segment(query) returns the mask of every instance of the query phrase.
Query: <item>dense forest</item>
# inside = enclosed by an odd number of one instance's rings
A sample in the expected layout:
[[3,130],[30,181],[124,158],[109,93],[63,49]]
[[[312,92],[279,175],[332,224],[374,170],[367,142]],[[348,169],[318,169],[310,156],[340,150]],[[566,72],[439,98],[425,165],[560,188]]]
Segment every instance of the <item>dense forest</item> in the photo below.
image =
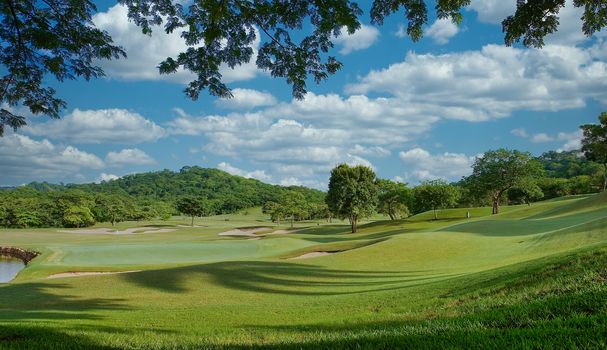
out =
[[[326,217],[331,215],[324,203],[325,193],[317,190],[296,186],[287,187],[267,184],[257,180],[231,175],[223,171],[192,166],[183,168],[177,172],[167,170],[129,175],[107,182],[83,184],[56,184],[34,182],[17,188],[0,190],[0,227],[80,227],[89,226],[97,222],[116,222],[130,220],[166,219],[180,213],[176,205],[179,200],[189,196],[201,199],[205,204],[205,215],[234,213],[245,208],[260,206],[276,220]],[[543,167],[543,176],[538,179],[532,191],[508,190],[501,199],[503,204],[517,204],[575,194],[598,192],[601,185],[603,169],[600,165],[586,160],[578,151],[560,152],[549,151],[534,159]],[[386,180],[379,182],[379,202],[375,211],[397,218],[441,207],[465,207],[490,205],[492,200],[484,193],[476,193],[473,185],[464,179],[445,188],[446,183],[428,182],[412,188]],[[433,192],[440,193],[441,200],[445,198],[444,193],[452,193],[453,199],[435,204],[431,201]]]
[[220,170],[203,168],[195,166],[182,168],[178,173],[168,170],[128,175],[115,180],[100,183],[80,184],[55,184],[34,182],[17,188],[0,191],[0,226],[11,227],[51,227],[56,226],[77,227],[88,226],[97,222],[106,222],[130,220],[146,220],[154,218],[166,218],[179,213],[175,207],[176,200],[186,196],[192,196],[204,199],[209,209],[208,214],[223,214],[236,212],[245,208],[260,206],[269,201],[276,201],[287,192],[299,192],[307,202],[323,202],[324,192],[299,186],[287,187],[267,184],[257,180],[232,175]]

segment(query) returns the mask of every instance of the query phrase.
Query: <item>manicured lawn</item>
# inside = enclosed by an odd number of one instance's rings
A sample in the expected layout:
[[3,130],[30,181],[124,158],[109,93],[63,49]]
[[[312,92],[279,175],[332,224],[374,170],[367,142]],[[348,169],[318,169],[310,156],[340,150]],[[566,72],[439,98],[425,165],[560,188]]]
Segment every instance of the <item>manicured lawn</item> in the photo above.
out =
[[[25,247],[43,252],[11,283],[0,287],[0,348],[159,348],[327,348],[541,348],[606,348],[607,340],[607,195],[568,198],[526,206],[504,207],[503,214],[492,217],[488,208],[446,210],[439,213],[440,220],[432,220],[431,212],[397,222],[375,221],[362,226],[358,234],[350,234],[346,223],[298,223],[299,231],[260,237],[224,237],[216,234],[236,227],[261,226],[275,227],[256,209],[245,214],[198,219],[195,228],[173,227],[187,222],[187,218],[166,222],[120,223],[119,229],[161,224],[177,230],[173,232],[126,235],[59,233],[54,230],[0,230],[0,244]],[[135,271],[141,272],[48,279],[49,274],[79,271]],[[293,260],[288,258],[315,251],[339,253],[309,259]],[[465,219],[466,210],[472,213],[472,219]]]

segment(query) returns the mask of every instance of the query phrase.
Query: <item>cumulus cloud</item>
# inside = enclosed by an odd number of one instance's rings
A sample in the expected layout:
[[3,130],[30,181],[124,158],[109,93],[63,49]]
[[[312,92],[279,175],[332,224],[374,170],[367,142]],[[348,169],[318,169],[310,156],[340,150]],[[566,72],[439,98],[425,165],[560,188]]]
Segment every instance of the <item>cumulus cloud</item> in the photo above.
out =
[[407,167],[404,178],[399,177],[400,182],[405,179],[414,182],[419,182],[427,180],[442,179],[449,181],[453,181],[461,179],[461,177],[469,175],[472,170],[472,165],[475,159],[475,156],[468,156],[464,154],[446,152],[442,154],[433,155],[421,148],[415,148],[410,150],[399,152],[399,158]]
[[137,148],[131,149],[124,149],[118,152],[113,151],[108,153],[105,159],[106,163],[110,166],[118,167],[125,166],[148,165],[152,165],[157,163],[155,160],[143,151]]
[[45,139],[40,141],[35,140],[27,136],[13,133],[6,133],[0,140],[0,172],[4,181],[14,181],[22,179],[33,180],[45,180],[69,178],[74,178],[77,172],[83,169],[101,169],[105,163],[97,156],[69,145],[56,145]]
[[460,30],[458,26],[451,21],[451,19],[445,19],[438,19],[427,29],[426,34],[434,40],[438,44],[443,45],[448,43],[451,38],[458,34],[459,30]]
[[364,146],[357,144],[349,151],[353,154],[365,156],[382,157],[386,157],[391,155],[390,150],[380,146]]
[[548,45],[541,50],[516,48],[497,45],[486,45],[479,51],[470,51],[437,55],[431,54],[419,55],[410,51],[403,62],[394,64],[382,70],[373,70],[356,83],[346,87],[346,93],[359,94],[384,92],[399,98],[401,103],[416,104],[420,107],[438,114],[443,118],[478,121],[508,116],[515,110],[554,111],[584,107],[587,99],[593,99],[602,103],[607,103],[607,62],[600,60],[607,50],[607,45],[601,41],[591,48],[582,48]]
[[235,167],[226,162],[222,162],[217,165],[217,169],[224,171],[231,174],[247,178],[251,178],[266,182],[271,182],[271,177],[266,174],[264,170],[260,170],[248,171]]
[[493,24],[500,24],[507,17],[514,14],[516,10],[516,1],[490,0],[472,0],[469,8],[477,12],[478,14],[478,18],[481,22]]
[[215,103],[217,106],[230,109],[252,109],[256,107],[276,105],[277,101],[272,94],[251,89],[245,89],[237,88],[232,90],[233,98],[217,99]]
[[115,180],[120,178],[119,176],[102,172],[97,178],[95,181],[95,183],[107,182],[110,181]]
[[[127,53],[128,59],[99,62],[108,76],[128,80],[165,80],[183,83],[191,81],[194,77],[192,73],[181,70],[174,74],[160,75],[157,67],[159,63],[169,57],[176,57],[177,53],[184,52],[188,47],[180,36],[181,31],[177,30],[170,34],[165,33],[162,26],[154,26],[152,36],[143,35],[140,28],[128,20],[128,11],[125,6],[118,4],[103,12],[96,13],[92,18],[93,22],[99,29],[107,31],[112,37],[115,43],[122,46]],[[225,82],[229,82],[252,79],[259,73],[255,63],[256,55],[260,43],[258,34],[257,39],[253,44],[254,54],[250,62],[232,69],[226,66],[222,66],[221,73]]]
[[[572,45],[577,45],[589,39],[582,32],[582,19],[584,7],[575,7],[572,0],[566,0],[565,7],[561,8],[558,14],[559,20],[559,24],[556,32],[546,36],[545,41],[549,44]],[[478,13],[478,19],[482,22],[499,25],[501,25],[502,21],[509,16],[514,14],[516,10],[516,1],[488,0],[473,0],[468,8]],[[601,36],[604,34],[594,34]]]
[[76,110],[60,119],[41,123],[33,123],[22,130],[27,133],[38,136],[43,136],[55,139],[67,140],[75,143],[90,144],[110,143],[131,144],[157,140],[165,135],[164,129],[156,124],[137,113],[122,109]]
[[[548,45],[542,50],[511,48],[498,45],[487,45],[480,50],[437,55],[409,53],[403,62],[390,65],[384,69],[373,71],[346,88],[348,95],[308,93],[304,99],[278,103],[251,111],[195,116],[177,110],[178,116],[167,124],[167,132],[177,135],[201,136],[202,142],[198,149],[208,154],[243,159],[261,169],[275,180],[294,178],[301,184],[315,180],[325,184],[332,166],[359,158],[369,161],[392,154],[428,132],[439,120],[452,119],[477,122],[506,117],[519,110],[552,111],[581,107],[590,99],[607,103],[607,67],[603,59],[607,56],[607,45],[597,43],[591,47],[581,48]],[[464,173],[461,161],[471,162],[471,157],[448,154],[428,155],[429,159],[437,164],[437,168],[417,166],[408,173],[407,181],[443,176],[455,180]],[[454,173],[439,167],[444,163],[453,165]],[[521,135],[527,131],[520,129],[512,133]]]
[[561,142],[566,141],[557,151],[564,151],[577,150],[581,148],[581,140],[583,135],[581,130],[570,132],[560,132],[555,135],[550,135],[544,132],[533,134],[528,134],[525,129],[515,129],[510,132],[516,136],[529,139],[529,140],[534,143]]
[[342,28],[341,33],[334,41],[336,44],[341,46],[340,53],[346,55],[354,51],[363,50],[368,48],[374,44],[379,37],[380,33],[378,29],[372,26],[366,25],[363,24],[355,33],[351,34],[348,33],[346,27]]

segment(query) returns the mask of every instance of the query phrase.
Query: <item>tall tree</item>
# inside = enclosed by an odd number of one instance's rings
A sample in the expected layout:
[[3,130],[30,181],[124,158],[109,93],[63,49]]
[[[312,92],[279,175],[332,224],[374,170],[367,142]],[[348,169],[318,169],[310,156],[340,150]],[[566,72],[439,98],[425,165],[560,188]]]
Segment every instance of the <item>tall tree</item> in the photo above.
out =
[[583,130],[582,147],[582,151],[587,159],[591,160],[603,165],[603,182],[602,191],[605,191],[607,187],[607,112],[602,112],[599,117],[599,124],[586,124],[579,127]]
[[[335,37],[344,32],[351,34],[360,29],[363,12],[356,2],[348,0],[316,1],[300,0],[283,1],[267,0],[220,0],[186,2],[170,0],[118,0],[127,7],[130,19],[142,28],[144,34],[152,34],[153,27],[160,24],[167,33],[179,31],[188,46],[186,50],[159,63],[159,73],[164,74],[175,73],[181,68],[194,73],[195,79],[189,83],[185,90],[186,95],[196,100],[203,89],[219,97],[231,97],[231,92],[222,79],[220,70],[223,65],[233,67],[247,63],[254,57],[253,43],[259,34],[265,36],[257,53],[256,65],[261,69],[269,71],[272,76],[285,78],[296,98],[302,98],[307,90],[306,82],[312,80],[319,83],[342,68],[342,64],[331,52]],[[91,18],[96,9],[92,0],[5,0],[0,2],[0,39],[2,43],[0,62],[5,73],[0,82],[0,104],[6,102],[10,105],[24,104],[33,113],[57,117],[66,103],[55,96],[55,90],[43,85],[43,77],[53,76],[59,81],[81,77],[87,79],[103,76],[103,71],[93,64],[97,59],[110,59],[125,56],[125,51],[113,44],[110,36],[94,27]],[[558,11],[565,6],[565,0],[528,0],[517,2],[516,12],[502,22],[506,45],[511,45],[521,40],[525,46],[541,47],[545,36],[558,30]],[[407,21],[407,33],[413,41],[419,40],[428,21],[428,6],[435,7],[436,16],[459,24],[462,19],[461,9],[469,5],[471,0],[374,0],[371,5],[370,18],[372,24],[381,25],[387,17],[396,13],[404,13]],[[573,0],[574,7],[584,8],[582,31],[589,37],[607,24],[607,13],[602,0]],[[25,125],[25,118],[4,107],[0,112],[0,133],[6,126],[16,128]]]
[[191,216],[191,226],[194,227],[194,218],[197,216],[201,217],[209,214],[209,208],[207,203],[205,199],[198,197],[189,196],[179,198],[176,202],[176,209],[180,212],[189,216]]
[[425,181],[420,185],[414,188],[414,196],[418,206],[424,210],[433,210],[435,220],[438,220],[437,209],[441,209],[451,207],[456,205],[460,195],[458,189],[454,186],[450,185],[443,180],[438,179],[438,180]]
[[329,189],[326,198],[326,202],[330,209],[336,217],[343,219],[348,218],[351,224],[351,232],[356,234],[358,221],[362,217],[370,216],[373,212],[377,203],[377,193],[376,176],[374,172],[371,168],[360,165],[352,167],[346,164],[340,164],[332,170],[329,182]]
[[412,196],[412,191],[406,184],[394,182],[394,181],[383,179],[377,181],[379,193],[378,198],[378,205],[377,209],[379,213],[387,214],[391,220],[396,220],[409,215],[409,210],[408,205]]
[[501,197],[507,190],[518,187],[528,187],[535,183],[539,177],[543,176],[543,169],[540,163],[532,157],[529,152],[522,152],[515,150],[498,149],[486,152],[483,156],[476,159],[473,166],[473,173],[469,179],[474,186],[483,191],[490,193],[492,198],[492,214],[499,214],[499,206]]

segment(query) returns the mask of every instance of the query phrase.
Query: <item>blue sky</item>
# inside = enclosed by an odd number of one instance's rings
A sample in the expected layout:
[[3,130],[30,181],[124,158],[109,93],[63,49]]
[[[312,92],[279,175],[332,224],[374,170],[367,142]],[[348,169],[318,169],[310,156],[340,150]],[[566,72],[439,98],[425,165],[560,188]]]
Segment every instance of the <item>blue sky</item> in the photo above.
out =
[[460,27],[431,17],[424,38],[415,44],[403,34],[404,20],[402,14],[392,16],[379,28],[365,24],[356,34],[337,38],[334,53],[344,62],[344,69],[319,85],[309,83],[309,93],[303,101],[293,101],[288,84],[255,68],[254,62],[223,73],[236,98],[223,101],[203,93],[198,101],[187,100],[182,90],[189,77],[187,72],[161,77],[155,68],[159,62],[185,48],[177,34],[167,35],[158,30],[151,38],[141,35],[139,29],[127,21],[125,9],[111,2],[99,2],[99,13],[94,16],[95,25],[107,31],[126,49],[129,59],[100,63],[108,77],[89,82],[75,81],[60,83],[48,81],[69,104],[60,120],[32,116],[29,126],[0,138],[0,185],[18,185],[32,181],[87,182],[107,180],[131,173],[192,165],[214,168],[276,184],[296,184],[325,189],[330,169],[340,162],[371,165],[380,177],[416,184],[424,180],[443,178],[452,181],[469,174],[474,157],[498,147],[525,150],[537,155],[548,150],[569,150],[579,148],[579,124],[596,122],[598,115],[607,108],[607,47],[604,32],[587,39],[581,32],[580,11],[572,7],[570,0],[561,12],[560,32],[547,38],[547,44],[542,50],[504,46],[500,21],[514,11],[515,1],[473,0]]

